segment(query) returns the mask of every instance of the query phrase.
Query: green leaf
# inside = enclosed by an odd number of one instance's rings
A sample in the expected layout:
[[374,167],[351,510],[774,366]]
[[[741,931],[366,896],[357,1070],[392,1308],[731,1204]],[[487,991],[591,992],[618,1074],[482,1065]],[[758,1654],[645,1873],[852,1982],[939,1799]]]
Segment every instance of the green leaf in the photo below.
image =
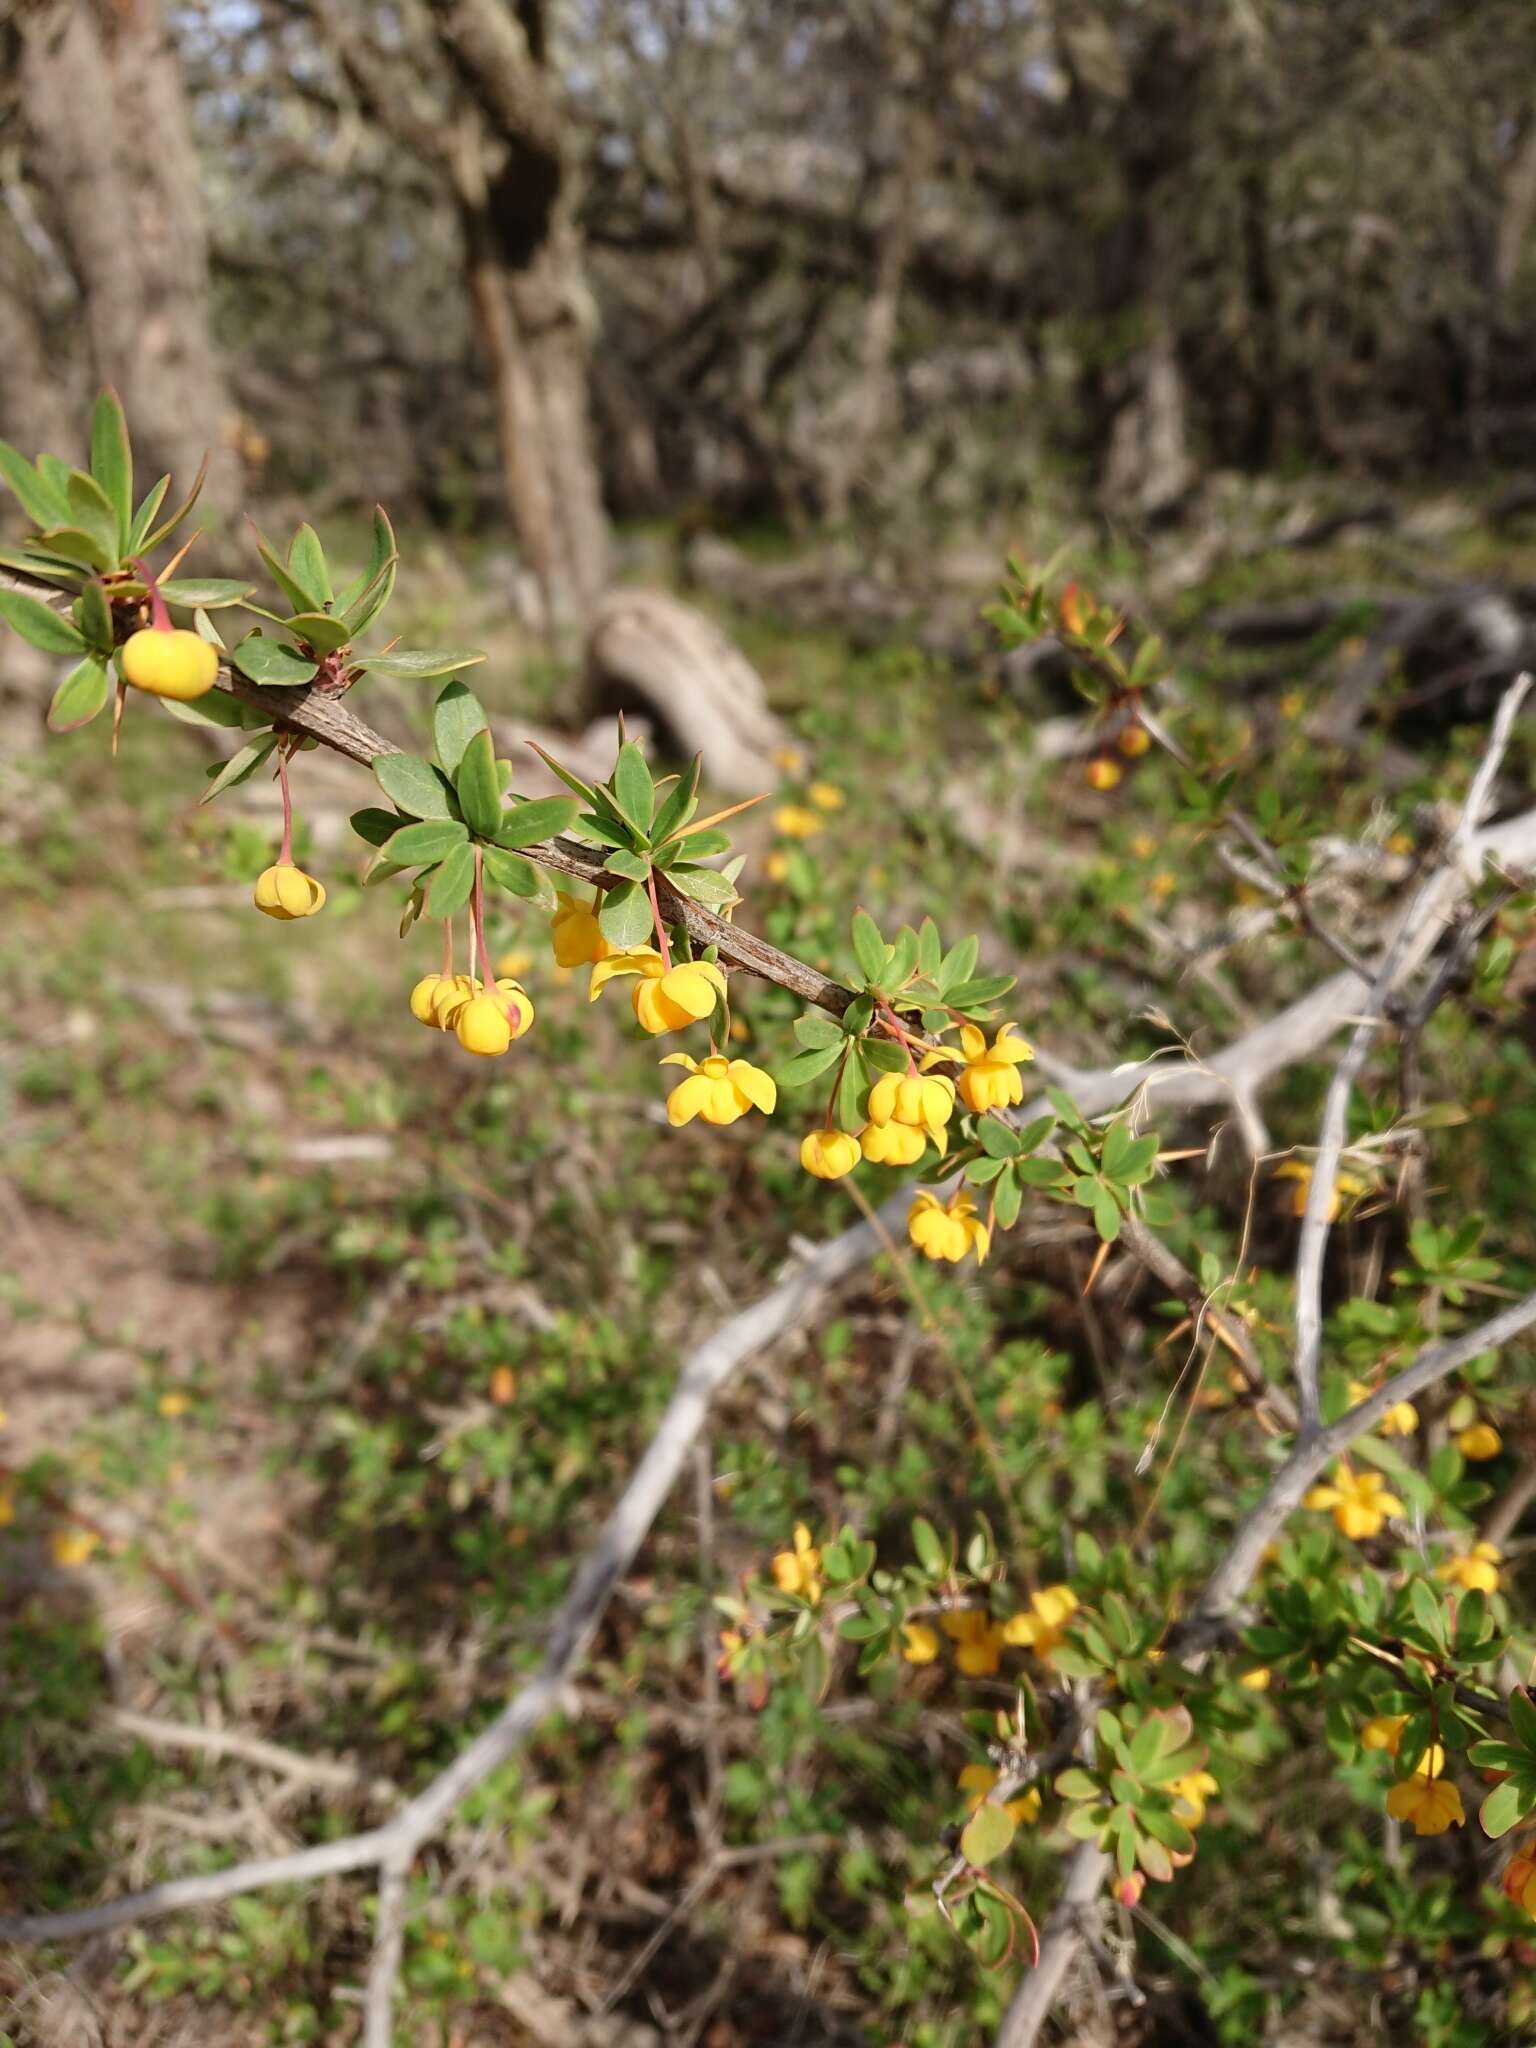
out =
[[375,506],[370,559],[364,571],[334,597],[332,609],[336,614],[344,614],[357,604],[372,583],[397,557],[395,538],[387,515],[382,506]]
[[376,848],[382,847],[400,826],[401,820],[397,813],[377,807],[367,807],[351,814],[350,823],[353,831],[367,843]]
[[216,609],[234,605],[250,595],[255,586],[235,579],[213,578],[175,578],[159,584],[160,594],[167,604],[188,609]]
[[811,1048],[840,1047],[843,1040],[843,1033],[837,1024],[829,1017],[819,1012],[808,1012],[796,1019],[793,1027],[795,1037],[802,1046]]
[[890,1073],[902,1073],[908,1070],[908,1057],[906,1051],[893,1040],[869,1036],[861,1041],[860,1050],[867,1066],[879,1072]]
[[689,898],[717,911],[738,899],[735,884],[720,871],[710,868],[681,865],[670,870],[668,877],[674,887]]
[[960,1839],[960,1852],[974,1866],[985,1866],[1006,1852],[1014,1839],[1016,1824],[1004,1805],[987,1800],[980,1805],[962,1832]]
[[206,481],[209,463],[205,453],[192,487],[180,506],[164,521],[145,536],[137,552],[147,554],[156,549],[173,534],[189,515],[197,503]]
[[117,563],[116,551],[106,547],[93,535],[77,525],[64,525],[48,529],[37,536],[35,545],[56,557],[93,570],[106,571],[114,569]]
[[652,841],[659,846],[692,817],[697,808],[697,793],[702,769],[702,754],[696,754],[689,768],[680,779],[655,816],[652,826]]
[[93,413],[90,438],[90,472],[115,513],[118,550],[126,550],[132,523],[132,458],[126,419],[117,393],[109,386],[99,394]]
[[302,686],[312,681],[317,672],[317,664],[287,643],[268,638],[257,633],[238,643],[231,651],[231,661],[248,679],[261,686],[289,687]]
[[996,1221],[1000,1228],[1009,1229],[1016,1223],[1022,1203],[1022,1187],[1016,1173],[1009,1172],[999,1180],[994,1190],[993,1203]]
[[536,903],[552,911],[555,906],[554,886],[542,871],[514,853],[492,846],[483,849],[484,870],[488,879],[511,894]]
[[911,1528],[913,1547],[919,1563],[930,1578],[941,1579],[948,1574],[951,1560],[948,1548],[942,1541],[932,1523],[925,1517],[919,1516],[914,1519]]
[[955,1008],[967,1012],[985,1007],[1002,996],[1015,986],[1016,976],[992,975],[965,980],[949,988],[946,992],[947,999]]
[[273,751],[277,743],[276,735],[268,734],[245,745],[212,773],[212,780],[199,799],[200,805],[208,803],[221,792],[250,778]]
[[392,652],[357,656],[358,665],[367,672],[413,679],[429,679],[457,672],[483,662],[486,658],[483,653],[470,650],[396,650]]
[[615,768],[609,785],[614,802],[623,818],[642,835],[650,835],[655,804],[653,779],[642,751],[632,742],[626,742],[619,749]]
[[606,858],[605,865],[607,871],[623,879],[645,884],[651,873],[651,861],[625,848],[613,850]]
[[678,858],[692,862],[702,861],[729,851],[732,842],[729,834],[717,827],[687,834],[675,841],[670,851]]
[[498,846],[514,849],[541,843],[564,834],[571,828],[580,809],[579,801],[571,798],[547,797],[523,801],[504,815],[495,835]]
[[1492,1790],[1483,1801],[1479,1811],[1480,1823],[1486,1835],[1492,1839],[1499,1839],[1518,1823],[1528,1809],[1528,1798],[1517,1780],[1507,1779]]
[[396,556],[392,554],[379,570],[371,576],[359,597],[345,609],[345,615],[355,637],[363,632],[380,614],[390,600],[396,583],[398,563]]
[[0,590],[0,617],[29,643],[48,653],[78,655],[84,651],[87,643],[84,636],[71,620],[57,612],[44,601],[18,592]]
[[935,978],[941,994],[947,996],[952,988],[965,982],[973,975],[979,951],[979,939],[973,934],[958,942],[944,958],[939,971]]
[[305,609],[321,611],[332,601],[333,591],[323,548],[313,527],[306,522],[298,528],[290,545],[287,567],[292,578],[308,593],[309,601]]
[[410,817],[442,819],[457,816],[457,811],[448,782],[432,764],[417,756],[403,752],[377,756],[371,764],[375,778],[384,794]]
[[47,727],[57,734],[79,728],[92,720],[106,704],[110,687],[108,667],[104,659],[93,652],[63,676],[53,695],[47,715]]
[[125,558],[141,554],[145,551],[145,541],[166,494],[171,479],[168,473],[156,482],[145,495],[131,524],[127,542],[123,552]]
[[1073,1801],[1096,1799],[1101,1796],[1101,1788],[1097,1781],[1084,1769],[1074,1767],[1062,1771],[1054,1781],[1054,1788],[1061,1797]]
[[1099,1236],[1105,1243],[1112,1243],[1117,1239],[1121,1226],[1121,1212],[1109,1190],[1101,1186],[1096,1193],[1092,1205],[1093,1220]]
[[488,720],[480,701],[465,684],[453,680],[445,685],[435,700],[433,715],[433,740],[439,763],[450,777],[455,774],[470,741],[478,732],[488,729]]
[[867,1083],[867,1072],[862,1058],[856,1049],[845,1061],[837,1087],[834,1108],[834,1118],[840,1128],[850,1131],[857,1131],[863,1119],[863,1099]]
[[257,529],[256,533],[258,552],[292,611],[297,612],[313,611],[320,608],[320,601],[295,578]]
[[886,969],[887,949],[874,919],[860,909],[854,913],[850,926],[853,949],[860,969],[868,986],[879,986]]
[[35,580],[61,584],[76,589],[82,581],[81,567],[78,563],[52,560],[45,556],[21,551],[0,550],[0,568],[8,568],[21,575]]
[[69,516],[71,524],[90,535],[114,563],[119,559],[121,540],[116,510],[100,486],[87,474],[76,471],[69,474],[68,491]]
[[68,517],[67,500],[39,471],[8,442],[0,441],[0,475],[17,498],[28,518],[39,530],[63,523]]
[[87,644],[105,655],[110,654],[115,639],[111,610],[104,586],[98,579],[91,578],[82,587],[80,597],[72,610]]
[[652,911],[646,891],[636,883],[625,881],[606,893],[598,912],[599,929],[613,946],[626,947],[643,943],[651,936],[653,929]]
[[980,1120],[978,1126],[978,1136],[984,1152],[994,1159],[1005,1160],[1017,1156],[1020,1151],[1019,1139],[1015,1132],[997,1119],[989,1117]]
[[483,730],[474,735],[466,745],[453,778],[454,784],[465,819],[473,831],[486,838],[494,838],[504,818],[493,743],[489,731]]
[[320,656],[333,653],[350,643],[352,631],[348,623],[325,612],[296,612],[283,620],[284,625],[298,639],[308,644]]
[[1513,1730],[1519,1741],[1527,1751],[1536,1751],[1536,1706],[1527,1690],[1517,1686],[1508,1696],[1507,1704]]
[[436,869],[419,879],[425,884],[425,913],[436,920],[454,916],[469,899],[473,886],[475,870],[474,850],[466,839],[450,850]]
[[389,861],[402,867],[434,865],[468,837],[464,823],[450,819],[431,819],[400,827],[383,844],[384,855]]
[[840,1043],[809,1048],[793,1056],[775,1071],[778,1087],[790,1089],[805,1085],[829,1069],[840,1055]]

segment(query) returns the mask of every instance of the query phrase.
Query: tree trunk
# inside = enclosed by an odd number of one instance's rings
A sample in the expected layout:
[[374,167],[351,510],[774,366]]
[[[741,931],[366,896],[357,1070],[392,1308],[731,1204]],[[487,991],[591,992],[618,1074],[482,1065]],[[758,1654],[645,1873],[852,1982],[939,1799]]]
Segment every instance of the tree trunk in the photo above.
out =
[[239,503],[240,479],[236,458],[223,439],[228,399],[211,337],[206,228],[200,200],[201,185],[180,73],[159,0],[117,0],[108,8],[86,0],[62,0],[25,18],[21,99],[28,128],[28,155],[76,274],[95,379],[118,387],[145,462],[188,485],[206,452],[210,470],[202,504],[227,518]]

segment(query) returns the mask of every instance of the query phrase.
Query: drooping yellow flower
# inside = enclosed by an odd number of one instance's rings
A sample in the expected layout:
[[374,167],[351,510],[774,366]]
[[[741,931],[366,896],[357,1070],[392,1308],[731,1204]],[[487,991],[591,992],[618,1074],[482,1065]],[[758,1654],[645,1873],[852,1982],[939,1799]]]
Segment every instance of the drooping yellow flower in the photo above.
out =
[[911,1165],[923,1156],[928,1141],[923,1130],[893,1121],[884,1124],[872,1123],[866,1125],[860,1136],[860,1144],[864,1158],[870,1162],[894,1166]]
[[1361,1726],[1360,1737],[1362,1747],[1369,1751],[1387,1751],[1395,1755],[1398,1749],[1402,1730],[1405,1726],[1409,1717],[1405,1714],[1372,1716]]
[[504,979],[489,987],[476,983],[476,993],[454,1009],[452,1027],[460,1044],[468,1051],[486,1057],[498,1057],[530,1029],[534,1019],[534,1009],[526,991],[515,981]]
[[1506,1897],[1529,1914],[1536,1917],[1536,1852],[1524,1852],[1513,1856],[1504,1871],[1501,1884]]
[[1443,1834],[1452,1825],[1465,1825],[1465,1814],[1459,1789],[1454,1782],[1423,1769],[1422,1765],[1410,1777],[1392,1785],[1387,1793],[1386,1810],[1391,1817],[1410,1823],[1419,1837]]
[[811,784],[807,793],[812,804],[824,811],[833,812],[842,808],[846,801],[844,792],[838,787],[826,781],[819,780]]
[[727,991],[723,971],[712,962],[685,961],[668,968],[657,951],[649,946],[639,946],[612,953],[592,966],[588,1000],[595,1000],[610,980],[618,976],[637,976],[631,999],[637,1022],[651,1035],[680,1030],[709,1017]]
[[55,1564],[62,1568],[77,1568],[88,1561],[98,1546],[100,1540],[95,1532],[73,1524],[55,1531],[50,1539],[50,1553]]
[[876,1125],[897,1122],[925,1131],[941,1153],[947,1149],[947,1125],[953,1113],[956,1091],[954,1082],[946,1076],[915,1073],[882,1073],[869,1091],[868,1120]]
[[437,1021],[433,1009],[433,1003],[443,983],[444,977],[434,973],[423,977],[413,986],[409,999],[409,1006],[412,1014],[418,1021],[430,1027],[436,1027]]
[[252,898],[257,908],[275,919],[290,921],[314,915],[325,905],[326,891],[321,883],[291,863],[270,865],[257,880]]
[[1208,1770],[1199,1769],[1167,1782],[1163,1789],[1173,1797],[1173,1814],[1188,1826],[1194,1829],[1203,1823],[1209,1798],[1219,1791],[1218,1781]]
[[820,1570],[820,1553],[806,1524],[798,1522],[794,1531],[794,1548],[776,1554],[771,1562],[772,1575],[780,1592],[801,1597],[813,1605],[819,1602],[823,1586]]
[[977,1113],[1019,1104],[1023,1098],[1023,1085],[1017,1066],[1034,1058],[1033,1047],[1016,1034],[1016,1027],[1009,1022],[1000,1029],[989,1047],[984,1031],[968,1022],[960,1028],[960,1051],[964,1065],[958,1081],[958,1091],[968,1108]]
[[911,1242],[931,1260],[959,1263],[974,1249],[978,1264],[985,1262],[990,1246],[990,1231],[975,1213],[975,1206],[968,1191],[960,1189],[945,1204],[926,1190],[919,1191],[909,1211],[908,1232]]
[[1346,1461],[1337,1468],[1333,1481],[1313,1487],[1304,1497],[1303,1505],[1314,1510],[1330,1510],[1341,1534],[1353,1542],[1377,1535],[1389,1516],[1403,1514],[1403,1503],[1388,1491],[1385,1480],[1378,1473],[1366,1471],[1356,1474]]
[[1003,1631],[983,1609],[957,1609],[942,1614],[940,1624],[943,1630],[956,1643],[955,1660],[957,1669],[966,1675],[976,1677],[993,1675],[999,1670],[1004,1642]]
[[445,1031],[453,1028],[458,1013],[475,994],[477,985],[465,974],[437,977],[437,985],[428,1003],[431,1013],[431,1021],[440,1029]]
[[776,1104],[776,1085],[770,1074],[746,1061],[713,1054],[700,1063],[681,1051],[665,1056],[660,1065],[682,1065],[689,1075],[670,1092],[667,1102],[668,1119],[674,1127],[684,1125],[697,1117],[713,1125],[730,1125],[754,1107],[771,1116]]
[[1468,1591],[1480,1591],[1488,1595],[1497,1592],[1500,1582],[1499,1565],[1503,1555],[1498,1545],[1480,1539],[1465,1553],[1452,1557],[1437,1568],[1437,1577]]
[[[1399,1401],[1388,1409],[1376,1427],[1383,1436],[1410,1435],[1417,1429],[1419,1422],[1418,1410],[1409,1401]],[[1369,1397],[1374,1389],[1360,1380],[1350,1380],[1348,1394],[1351,1405],[1355,1405]]]
[[784,838],[808,839],[817,835],[824,829],[824,821],[816,812],[801,805],[787,804],[775,810],[772,817],[773,828]]
[[1463,1457],[1472,1462],[1487,1461],[1497,1456],[1502,1448],[1502,1437],[1494,1426],[1484,1421],[1475,1423],[1458,1433],[1455,1442]]
[[1011,1646],[1030,1648],[1046,1664],[1062,1640],[1066,1624],[1079,1605],[1077,1597],[1069,1585],[1058,1584],[1038,1590],[1031,1595],[1029,1608],[1014,1615],[1003,1626],[1004,1639]]
[[[992,1767],[979,1763],[966,1766],[959,1775],[958,1786],[966,1796],[966,1812],[975,1813],[999,1781],[999,1773]],[[1041,1809],[1041,1796],[1038,1786],[1031,1786],[1020,1796],[1005,1802],[1006,1810],[1017,1825],[1037,1820]]]
[[859,1162],[861,1155],[860,1140],[850,1133],[835,1129],[820,1129],[809,1132],[802,1141],[799,1154],[802,1167],[816,1177],[834,1181],[851,1172]]
[[939,1641],[936,1632],[927,1624],[919,1622],[906,1622],[901,1627],[903,1660],[920,1666],[933,1662],[939,1652]]
[[[1305,1215],[1314,1170],[1308,1162],[1288,1159],[1275,1169],[1275,1177],[1296,1182],[1292,1197],[1292,1214],[1299,1219]],[[1356,1175],[1346,1171],[1336,1173],[1328,1204],[1327,1215],[1330,1222],[1336,1220],[1341,1210],[1344,1197],[1364,1193],[1368,1184]]]
[[556,964],[566,968],[595,963],[609,958],[614,949],[601,932],[595,907],[565,891],[557,891],[557,907],[551,918],[550,933]]
[[120,673],[128,684],[146,693],[178,701],[191,701],[211,691],[218,674],[218,655],[212,645],[190,630],[148,627],[133,633],[120,649],[117,658]]

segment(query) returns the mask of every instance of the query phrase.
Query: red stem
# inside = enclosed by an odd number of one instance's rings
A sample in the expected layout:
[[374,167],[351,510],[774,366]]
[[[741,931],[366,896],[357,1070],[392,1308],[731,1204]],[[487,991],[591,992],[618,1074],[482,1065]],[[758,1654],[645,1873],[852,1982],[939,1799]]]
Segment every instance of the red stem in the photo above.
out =
[[152,620],[156,630],[165,631],[174,630],[172,621],[155,579],[142,559],[136,558],[132,564],[145,584],[150,603]]
[[286,758],[280,744],[277,756],[277,771],[281,792],[283,808],[283,832],[278,858],[278,865],[290,865],[292,860],[293,814]]
[[444,919],[443,924],[443,963],[441,973],[443,979],[451,981],[453,974],[453,927],[451,919]]
[[672,964],[670,948],[660,906],[656,887],[654,869],[647,866],[647,888],[653,912],[654,926],[664,971],[670,971]]

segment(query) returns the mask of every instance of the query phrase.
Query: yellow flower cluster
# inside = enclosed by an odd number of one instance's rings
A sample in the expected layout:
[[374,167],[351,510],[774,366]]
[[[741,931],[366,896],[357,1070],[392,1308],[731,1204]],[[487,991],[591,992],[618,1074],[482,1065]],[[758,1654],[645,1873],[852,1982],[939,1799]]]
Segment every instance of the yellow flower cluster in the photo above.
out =
[[[1061,1583],[1034,1592],[1028,1608],[999,1623],[983,1608],[955,1608],[941,1615],[939,1627],[955,1643],[955,1667],[965,1676],[988,1677],[999,1671],[1004,1647],[1028,1648],[1047,1666],[1064,1635],[1066,1625],[1080,1603],[1070,1587]],[[907,1622],[902,1627],[902,1657],[911,1664],[924,1665],[934,1661],[939,1651],[939,1636],[924,1622]]]
[[417,982],[410,995],[410,1009],[419,1022],[442,1031],[452,1030],[463,1049],[484,1057],[500,1057],[532,1027],[535,1007],[522,984],[508,976],[490,984],[463,974],[430,974]]
[[[1464,1826],[1465,1815],[1459,1789],[1442,1775],[1447,1757],[1443,1746],[1438,1742],[1428,1745],[1411,1775],[1391,1785],[1385,1806],[1390,1817],[1409,1822],[1419,1836],[1443,1834],[1451,1825]],[[1377,1715],[1362,1724],[1360,1738],[1363,1749],[1396,1755],[1408,1715]]]
[[1469,1551],[1451,1558],[1437,1568],[1437,1577],[1464,1590],[1491,1594],[1497,1591],[1500,1583],[1499,1566],[1503,1558],[1499,1546],[1489,1541],[1479,1540],[1472,1545]]
[[780,1552],[773,1557],[771,1569],[775,1584],[781,1592],[802,1598],[814,1606],[819,1602],[823,1588],[820,1552],[807,1525],[799,1522],[794,1529],[793,1549]]
[[654,948],[644,945],[610,951],[593,963],[588,1000],[595,1001],[608,982],[617,977],[636,977],[631,997],[634,1014],[642,1029],[651,1035],[682,1030],[709,1017],[726,992],[725,976],[715,963],[688,961],[669,966]]
[[[1410,1436],[1419,1426],[1419,1413],[1410,1401],[1399,1401],[1389,1408],[1376,1427],[1383,1436]],[[1347,1393],[1351,1405],[1356,1405],[1370,1396],[1374,1389],[1362,1381],[1350,1380]]]
[[908,1234],[914,1246],[931,1260],[959,1263],[974,1249],[978,1265],[986,1260],[990,1247],[990,1230],[976,1213],[974,1201],[966,1189],[958,1189],[945,1204],[927,1190],[918,1191],[908,1214]]

